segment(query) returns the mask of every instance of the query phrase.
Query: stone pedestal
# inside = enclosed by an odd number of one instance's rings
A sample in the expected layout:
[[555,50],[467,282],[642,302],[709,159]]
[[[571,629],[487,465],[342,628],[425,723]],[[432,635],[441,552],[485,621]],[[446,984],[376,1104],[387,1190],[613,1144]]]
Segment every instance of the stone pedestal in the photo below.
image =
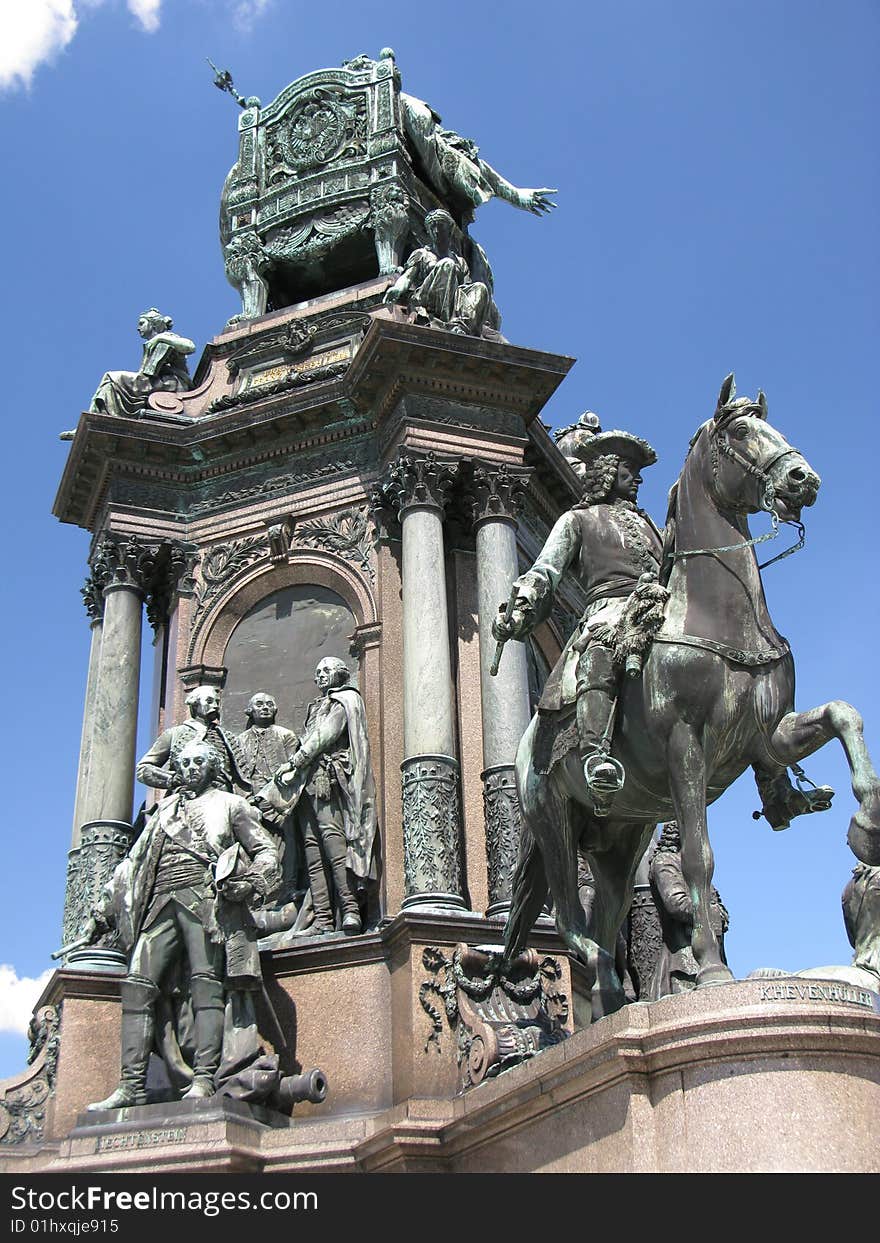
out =
[[[119,1003],[107,994],[111,982],[66,976],[51,986],[62,1005],[62,1041],[55,1095],[48,1100],[45,1143],[0,1143],[0,1170],[12,1173],[106,1170],[156,1172],[237,1169],[285,1172],[800,1172],[880,1172],[876,1127],[880,1111],[880,996],[838,982],[796,978],[746,981],[629,1006],[459,1095],[455,1037],[441,1016],[437,1042],[429,1039],[436,1027],[420,998],[435,975],[425,966],[425,951],[449,954],[448,917],[413,918],[403,914],[383,935],[347,941],[334,967],[324,946],[299,947],[274,954],[269,989],[283,1023],[303,1022],[295,1054],[303,1065],[321,1063],[331,1088],[324,1104],[296,1106],[292,1125],[244,1114],[232,1103],[209,1100],[182,1114],[180,1105],[131,1108],[122,1118],[79,1117],[84,1103],[115,1082]],[[491,925],[462,917],[457,922],[472,945]],[[560,986],[578,999],[579,975],[566,969]]]

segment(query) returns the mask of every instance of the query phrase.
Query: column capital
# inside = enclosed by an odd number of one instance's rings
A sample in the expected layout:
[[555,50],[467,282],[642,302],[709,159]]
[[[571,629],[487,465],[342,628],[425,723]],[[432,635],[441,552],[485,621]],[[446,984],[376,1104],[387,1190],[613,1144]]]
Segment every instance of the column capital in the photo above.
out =
[[96,546],[91,561],[91,575],[83,592],[86,608],[91,612],[89,596],[100,595],[101,603],[108,592],[123,588],[138,592],[146,601],[148,619],[155,629],[167,619],[175,591],[186,593],[194,590],[194,572],[198,559],[196,545],[173,539],[146,541],[135,535],[106,531]]
[[475,464],[473,474],[467,490],[468,499],[471,503],[473,524],[475,528],[485,522],[503,522],[515,526],[522,508],[526,487],[532,472],[526,468],[511,467],[506,463],[493,463],[477,460]]
[[417,454],[401,450],[396,460],[387,467],[384,478],[380,480],[373,492],[372,501],[374,508],[381,508],[383,504],[393,506],[401,520],[411,509],[430,509],[443,516],[457,475],[456,469],[457,463],[440,459],[432,452]]
[[135,536],[114,532],[105,532],[96,545],[90,560],[91,576],[103,595],[115,589],[126,588],[145,595],[147,580],[152,571],[153,550]]
[[94,625],[103,619],[103,609],[104,605],[102,588],[92,572],[84,579],[84,584],[80,591],[90,624]]
[[147,584],[146,605],[147,618],[154,630],[165,623],[171,611],[175,594],[192,595],[195,589],[194,572],[199,559],[195,545],[180,540],[166,540],[155,549],[153,571]]

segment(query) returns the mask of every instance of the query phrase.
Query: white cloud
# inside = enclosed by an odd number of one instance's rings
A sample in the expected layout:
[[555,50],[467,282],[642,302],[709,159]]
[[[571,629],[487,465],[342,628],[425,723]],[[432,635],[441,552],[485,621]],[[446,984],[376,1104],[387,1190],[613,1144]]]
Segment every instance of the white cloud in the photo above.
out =
[[153,33],[159,29],[160,21],[162,0],[127,0],[127,6],[129,10],[136,18],[145,32]]
[[[0,91],[30,86],[36,69],[59,55],[72,41],[79,27],[79,14],[101,7],[108,0],[0,0]],[[249,32],[257,20],[269,10],[275,0],[225,0],[225,4],[235,26],[242,32]],[[160,28],[163,0],[126,0],[126,7],[144,33],[153,34]]]
[[26,1034],[34,1006],[52,974],[52,969],[47,969],[36,979],[27,977],[19,978],[14,967],[8,964],[0,964],[0,1031]]
[[0,89],[30,85],[34,71],[42,63],[52,59],[70,43],[76,33],[78,22],[73,0],[0,0]]
[[235,26],[241,31],[249,31],[256,20],[260,18],[270,7],[274,0],[232,0],[231,7],[232,16]]

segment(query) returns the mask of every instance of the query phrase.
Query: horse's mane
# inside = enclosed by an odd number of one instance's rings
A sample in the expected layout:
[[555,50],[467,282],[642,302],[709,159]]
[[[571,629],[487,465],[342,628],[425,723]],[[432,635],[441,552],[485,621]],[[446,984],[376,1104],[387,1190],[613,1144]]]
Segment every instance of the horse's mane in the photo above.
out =
[[669,491],[666,517],[665,522],[661,564],[659,580],[662,585],[667,586],[674,562],[674,555],[676,547],[676,523],[675,518],[680,481],[691,452],[708,424],[704,422],[698,428],[690,439],[688,451],[678,478]]

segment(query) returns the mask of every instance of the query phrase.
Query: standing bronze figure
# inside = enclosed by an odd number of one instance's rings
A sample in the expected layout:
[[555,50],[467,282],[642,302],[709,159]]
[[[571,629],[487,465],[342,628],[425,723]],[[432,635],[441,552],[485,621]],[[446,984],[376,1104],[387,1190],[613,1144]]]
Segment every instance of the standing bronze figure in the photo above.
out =
[[[880,864],[880,782],[864,742],[861,717],[851,705],[836,700],[805,712],[794,712],[794,664],[790,649],[770,619],[747,516],[767,510],[775,522],[797,522],[802,508],[814,504],[821,481],[802,455],[767,421],[766,398],[736,399],[732,374],[723,383],[714,416],[697,429],[681,475],[671,491],[661,576],[670,591],[663,624],[643,658],[643,674],[621,684],[611,754],[627,775],[607,818],[597,817],[574,735],[570,749],[549,766],[535,759],[539,713],[530,723],[517,752],[517,775],[524,827],[505,946],[508,961],[520,951],[551,889],[560,935],[591,972],[594,1016],[616,1011],[625,999],[612,959],[617,932],[631,901],[634,872],[655,823],[675,819],[681,830],[683,875],[694,898],[692,945],[699,985],[731,981],[709,913],[713,862],[705,811],[750,764],[779,774],[835,737],[846,751],[857,808],[847,838],[859,861]],[[577,894],[576,852],[579,844],[588,854],[598,890],[589,927]],[[528,611],[516,603],[498,619],[515,639],[528,632]]]

